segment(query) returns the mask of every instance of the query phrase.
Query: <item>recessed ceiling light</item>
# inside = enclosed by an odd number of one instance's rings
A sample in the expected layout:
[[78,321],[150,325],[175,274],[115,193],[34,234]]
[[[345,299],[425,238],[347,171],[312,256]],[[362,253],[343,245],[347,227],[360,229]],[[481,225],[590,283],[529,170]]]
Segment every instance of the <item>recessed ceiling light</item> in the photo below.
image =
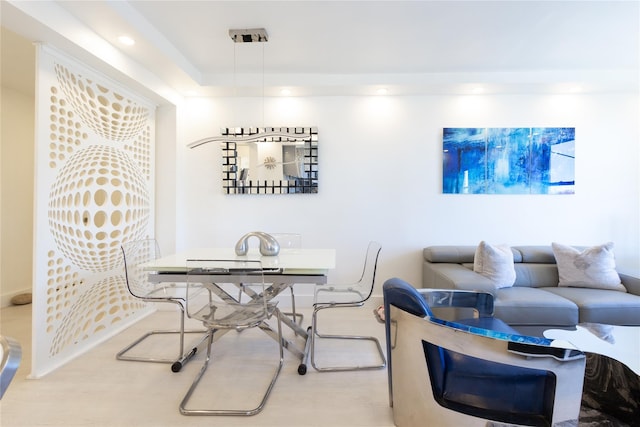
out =
[[388,89],[386,88],[380,88],[375,92],[379,95],[384,95],[388,94]]
[[472,88],[472,93],[475,94],[480,94],[484,92],[484,88],[479,86]]
[[124,35],[118,37],[118,41],[122,44],[129,46],[130,46],[135,44],[135,40],[128,36]]
[[291,95],[291,90],[287,88],[284,88],[280,90],[280,94],[284,96],[288,96]]

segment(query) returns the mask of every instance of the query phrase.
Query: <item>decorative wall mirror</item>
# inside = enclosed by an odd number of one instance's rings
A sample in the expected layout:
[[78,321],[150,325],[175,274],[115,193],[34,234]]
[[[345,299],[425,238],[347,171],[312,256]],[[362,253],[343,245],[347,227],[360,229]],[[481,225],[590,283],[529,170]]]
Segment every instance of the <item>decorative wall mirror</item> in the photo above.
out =
[[222,136],[223,187],[226,194],[273,194],[318,193],[318,133],[316,127],[296,128],[226,128],[221,130]]

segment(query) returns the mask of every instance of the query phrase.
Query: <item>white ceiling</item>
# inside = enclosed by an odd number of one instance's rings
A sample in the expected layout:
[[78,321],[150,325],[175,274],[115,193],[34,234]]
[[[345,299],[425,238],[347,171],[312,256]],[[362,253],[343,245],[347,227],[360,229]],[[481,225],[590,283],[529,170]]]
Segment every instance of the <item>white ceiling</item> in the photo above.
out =
[[[488,92],[561,91],[580,83],[586,91],[609,90],[637,90],[640,52],[640,3],[636,1],[256,1],[101,1],[80,1],[32,2],[31,9],[41,3],[82,22],[91,30],[182,94],[192,91],[207,95],[257,94],[277,95],[280,88],[290,87],[294,95],[373,94],[378,87],[387,87],[391,94],[426,93],[465,93],[481,83]],[[269,43],[236,44],[231,41],[227,30],[264,27],[269,35]],[[2,25],[31,39],[46,37],[13,19],[15,10],[2,14]],[[133,37],[137,43],[132,47],[120,46],[116,39],[122,33]],[[75,42],[72,35],[64,34],[65,42]],[[49,13],[52,22],[58,15]],[[41,21],[42,26],[56,27]]]

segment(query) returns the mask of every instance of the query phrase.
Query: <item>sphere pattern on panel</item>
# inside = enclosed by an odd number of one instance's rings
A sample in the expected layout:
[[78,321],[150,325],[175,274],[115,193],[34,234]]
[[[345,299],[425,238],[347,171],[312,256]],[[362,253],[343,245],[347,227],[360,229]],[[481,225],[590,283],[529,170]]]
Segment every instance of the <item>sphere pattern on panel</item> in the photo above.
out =
[[105,278],[90,286],[88,290],[75,302],[62,321],[56,332],[50,350],[50,355],[54,356],[69,346],[75,345],[87,339],[132,315],[147,305],[145,303],[132,297],[127,290],[124,276],[121,274]]
[[104,272],[116,267],[122,262],[120,246],[124,238],[128,240],[138,240],[145,234],[150,217],[151,210],[147,184],[139,168],[124,151],[110,146],[102,145],[91,145],[75,153],[60,170],[50,191],[48,213],[49,226],[58,249],[77,267],[94,272]]
[[76,75],[60,64],[55,64],[55,70],[56,76],[65,97],[84,123],[99,135],[107,139],[115,141],[125,141],[138,134],[147,124],[149,112],[147,108],[141,106],[108,88],[80,75]]
[[124,150],[128,153],[132,160],[138,164],[144,177],[151,181],[151,132],[149,126],[146,126],[138,136],[124,144]]
[[51,250],[47,254],[46,320],[46,332],[50,334],[54,332],[56,323],[60,322],[65,312],[69,310],[70,301],[74,300],[79,292],[81,292],[85,284],[84,279],[79,278],[78,271],[72,271],[71,265],[65,262],[65,259],[55,255],[55,251]]
[[75,113],[65,98],[60,96],[59,91],[57,87],[50,87],[50,103],[49,146],[50,150],[49,157],[49,165],[52,169],[57,167],[58,163],[63,163],[73,152],[77,148],[81,145],[82,141],[87,140],[88,136],[86,132],[83,131],[82,122],[76,119]]

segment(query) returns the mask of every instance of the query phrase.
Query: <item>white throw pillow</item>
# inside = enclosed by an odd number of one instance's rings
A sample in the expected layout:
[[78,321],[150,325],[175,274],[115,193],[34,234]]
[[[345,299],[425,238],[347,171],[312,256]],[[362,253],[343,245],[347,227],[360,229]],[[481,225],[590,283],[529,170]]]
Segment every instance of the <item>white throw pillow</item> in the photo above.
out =
[[626,292],[626,288],[622,284],[616,269],[612,242],[587,248],[581,251],[569,246],[553,242],[552,247],[558,269],[560,287],[578,287],[613,290]]
[[474,258],[474,271],[490,279],[497,288],[511,287],[515,283],[516,275],[512,250],[509,245],[491,245],[481,240],[476,250]]

